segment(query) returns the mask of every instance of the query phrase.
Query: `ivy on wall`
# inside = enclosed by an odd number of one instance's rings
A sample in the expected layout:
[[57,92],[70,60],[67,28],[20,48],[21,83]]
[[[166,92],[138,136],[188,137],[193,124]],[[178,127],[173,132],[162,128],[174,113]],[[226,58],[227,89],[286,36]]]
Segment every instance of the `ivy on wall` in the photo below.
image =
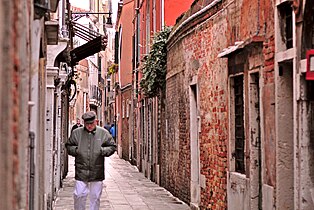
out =
[[141,89],[145,96],[151,98],[159,95],[161,90],[165,87],[166,81],[167,49],[166,42],[169,36],[171,31],[171,27],[165,27],[164,29],[154,34],[153,41],[149,54],[143,58],[142,65],[141,69],[143,76],[140,83]]

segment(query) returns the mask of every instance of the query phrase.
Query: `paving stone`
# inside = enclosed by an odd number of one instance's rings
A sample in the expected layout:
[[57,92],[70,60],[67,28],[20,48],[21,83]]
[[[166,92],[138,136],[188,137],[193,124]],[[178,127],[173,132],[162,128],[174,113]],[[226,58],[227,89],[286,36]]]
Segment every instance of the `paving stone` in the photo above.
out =
[[[126,161],[119,158],[117,154],[115,154],[105,160],[105,176],[103,192],[101,197],[100,208],[102,210],[155,210],[190,210],[189,206],[175,197],[165,189],[147,179],[143,174],[139,172],[137,168]],[[73,189],[75,181],[74,178],[74,158],[69,156],[69,164],[68,175],[63,181],[63,187],[59,192],[56,200],[54,204],[53,210],[74,210],[73,205]],[[88,198],[87,200],[87,208],[88,206]]]

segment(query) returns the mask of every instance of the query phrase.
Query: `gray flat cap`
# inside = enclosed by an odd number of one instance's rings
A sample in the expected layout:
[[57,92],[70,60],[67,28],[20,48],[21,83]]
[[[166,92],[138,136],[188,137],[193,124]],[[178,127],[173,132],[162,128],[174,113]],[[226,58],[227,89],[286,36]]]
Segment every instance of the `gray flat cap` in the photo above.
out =
[[93,111],[89,111],[87,112],[82,115],[82,119],[83,119],[85,123],[93,123],[96,118],[96,113]]

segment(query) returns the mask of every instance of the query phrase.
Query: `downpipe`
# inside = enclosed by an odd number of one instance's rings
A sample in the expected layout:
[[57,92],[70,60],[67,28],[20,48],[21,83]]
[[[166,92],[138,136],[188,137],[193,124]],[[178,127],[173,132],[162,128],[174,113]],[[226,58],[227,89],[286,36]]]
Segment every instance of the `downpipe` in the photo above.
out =
[[30,165],[29,190],[29,209],[34,209],[34,191],[35,175],[35,171],[34,156],[35,152],[34,154],[35,144],[34,145],[35,138],[35,134],[33,131],[29,131],[29,142],[30,154],[29,152],[30,160]]

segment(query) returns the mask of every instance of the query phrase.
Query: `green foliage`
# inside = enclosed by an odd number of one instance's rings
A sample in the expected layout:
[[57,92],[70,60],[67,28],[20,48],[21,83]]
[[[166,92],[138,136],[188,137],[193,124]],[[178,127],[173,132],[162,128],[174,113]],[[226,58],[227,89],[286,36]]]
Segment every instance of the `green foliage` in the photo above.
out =
[[111,75],[117,72],[118,70],[118,64],[113,63],[108,69],[108,73],[106,74]]
[[142,66],[141,70],[143,74],[140,84],[142,90],[145,96],[151,98],[159,95],[160,91],[165,87],[166,81],[167,48],[166,43],[171,31],[171,27],[165,27],[164,30],[157,32],[154,36],[152,45],[149,54],[144,57],[142,62]]

